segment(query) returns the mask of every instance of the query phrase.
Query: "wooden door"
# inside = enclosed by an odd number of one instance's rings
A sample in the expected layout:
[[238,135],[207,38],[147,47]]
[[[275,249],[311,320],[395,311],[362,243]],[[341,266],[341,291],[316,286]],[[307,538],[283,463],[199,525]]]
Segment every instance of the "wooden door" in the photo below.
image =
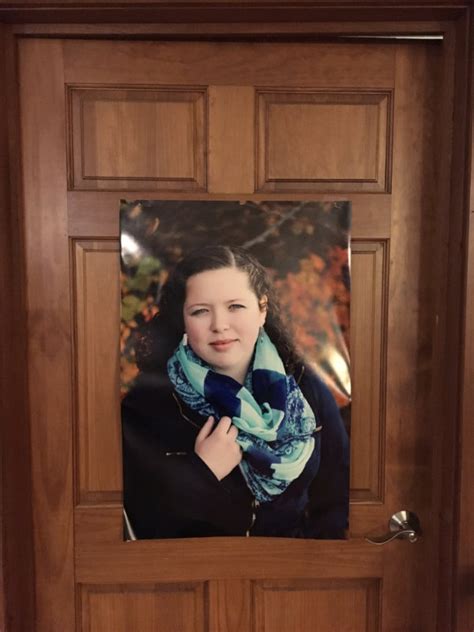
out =
[[[427,631],[435,629],[441,446],[437,444],[433,371],[438,358],[431,345],[439,287],[432,271],[436,259],[435,226],[442,212],[433,198],[438,47],[424,44],[159,42],[28,39],[20,44],[20,90],[29,345],[28,358],[38,632],[212,631],[225,632]],[[119,305],[118,208],[120,199],[351,199],[353,208],[351,345],[353,381],[350,538],[346,541],[300,541],[251,538],[123,542],[118,367]],[[384,532],[391,514],[404,508],[418,512],[425,533],[415,545],[400,540],[379,548],[364,541],[365,533]]]

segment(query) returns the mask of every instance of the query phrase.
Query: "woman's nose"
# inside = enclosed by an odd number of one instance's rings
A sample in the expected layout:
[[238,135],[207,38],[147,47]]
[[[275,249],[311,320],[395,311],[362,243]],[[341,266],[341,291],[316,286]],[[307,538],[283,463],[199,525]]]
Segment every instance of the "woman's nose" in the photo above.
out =
[[228,330],[229,326],[228,319],[225,312],[217,311],[212,314],[211,329],[216,332]]

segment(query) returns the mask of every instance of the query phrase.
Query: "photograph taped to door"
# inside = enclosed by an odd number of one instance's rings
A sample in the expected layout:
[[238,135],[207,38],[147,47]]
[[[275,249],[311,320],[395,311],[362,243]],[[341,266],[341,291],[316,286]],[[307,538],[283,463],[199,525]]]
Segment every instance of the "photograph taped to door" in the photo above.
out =
[[349,365],[350,265],[350,202],[310,202],[148,201],[121,202],[120,217],[121,253],[121,376],[124,483],[124,539],[224,536],[267,536],[330,539],[345,539],[348,522],[350,405],[351,391]]

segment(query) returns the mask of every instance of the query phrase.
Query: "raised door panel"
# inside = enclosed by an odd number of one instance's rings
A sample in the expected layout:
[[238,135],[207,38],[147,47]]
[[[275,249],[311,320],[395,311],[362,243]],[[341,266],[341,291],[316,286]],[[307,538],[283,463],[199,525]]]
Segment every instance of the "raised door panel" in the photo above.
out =
[[77,503],[120,502],[122,486],[119,393],[119,278],[119,246],[115,240],[72,240],[74,294],[74,311],[76,335],[75,356],[76,377],[75,400],[75,463],[76,499]]
[[352,393],[351,426],[351,500],[361,502],[382,502],[384,495],[384,447],[385,425],[385,389],[388,279],[389,268],[387,240],[368,241],[356,240],[351,245],[351,368]]
[[103,585],[80,585],[81,606],[80,617],[80,632],[129,632],[133,630],[141,632],[205,632],[205,588],[203,584],[147,584],[143,585],[137,584],[129,585],[121,584]]
[[176,88],[144,89],[129,87],[125,89],[101,86],[84,88],[70,86],[68,91],[69,111],[69,145],[68,149],[70,184],[72,190],[204,190],[206,186],[206,142],[207,138],[206,119],[207,97],[206,91],[202,89],[189,90]]
[[261,91],[257,92],[258,122],[258,179],[257,190],[280,192],[317,191],[352,192],[389,192],[390,186],[392,98],[389,91],[366,91],[362,88],[356,91],[319,91],[267,92]]
[[255,588],[255,632],[314,632],[325,632],[378,632],[380,622],[380,582],[375,579],[359,580],[324,580],[310,581],[298,580],[291,582],[273,581],[257,582]]

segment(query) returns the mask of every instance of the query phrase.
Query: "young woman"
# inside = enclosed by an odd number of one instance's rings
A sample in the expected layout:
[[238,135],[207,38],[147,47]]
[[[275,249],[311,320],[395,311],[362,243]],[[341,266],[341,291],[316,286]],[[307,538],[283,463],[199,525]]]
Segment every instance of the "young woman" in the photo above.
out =
[[344,538],[348,515],[349,455],[347,436],[337,407],[326,385],[302,363],[280,320],[277,301],[264,268],[242,248],[211,245],[189,255],[179,263],[162,290],[158,314],[144,334],[137,355],[141,373],[122,404],[124,479],[124,507],[136,538],[163,538],[246,535],[315,538]]

